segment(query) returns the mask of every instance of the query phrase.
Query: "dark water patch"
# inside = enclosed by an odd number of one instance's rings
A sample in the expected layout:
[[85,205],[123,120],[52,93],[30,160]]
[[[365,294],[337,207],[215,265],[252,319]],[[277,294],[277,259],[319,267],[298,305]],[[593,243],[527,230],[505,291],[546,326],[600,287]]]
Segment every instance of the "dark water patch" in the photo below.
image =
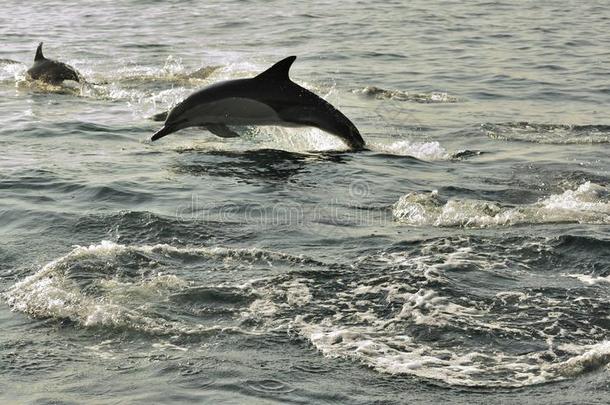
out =
[[406,54],[394,53],[388,53],[380,52],[370,51],[363,54],[364,57],[371,58],[393,59],[402,59],[406,58]]
[[505,204],[513,206],[529,202],[532,203],[537,201],[541,198],[542,194],[538,188],[533,189],[514,187],[507,187],[488,189],[484,188],[478,189],[473,189],[466,187],[448,186],[444,186],[438,189],[439,194],[449,196],[450,198],[467,199],[474,199],[492,202],[501,202]]
[[120,45],[121,47],[129,49],[143,49],[162,50],[167,49],[172,47],[172,45],[170,44],[158,43],[125,43]]
[[569,70],[564,67],[559,65],[553,64],[540,64],[542,65],[538,65],[534,68],[542,70],[559,71],[564,71]]
[[555,267],[555,269],[562,268],[566,271],[581,274],[598,277],[606,277],[610,275],[610,240],[590,237],[571,235],[562,235],[550,241],[553,251],[552,256],[548,258]]
[[0,58],[0,66],[18,64],[24,64],[21,62],[9,59]]
[[396,154],[381,152],[372,151],[369,155],[373,158],[384,160],[392,162],[405,162],[406,166],[421,167],[423,168],[428,167],[435,167],[437,164],[437,162],[424,160],[410,155],[406,155]]
[[113,185],[88,187],[83,193],[83,197],[88,198],[98,203],[103,202],[108,202],[128,204],[141,204],[145,202],[153,200],[155,197],[154,193],[142,191],[138,184],[133,183],[120,182],[111,184]]
[[306,154],[270,149],[262,149],[241,152],[219,151],[208,151],[204,154],[192,151],[183,151],[180,157],[172,167],[175,172],[197,176],[222,177],[228,177],[235,178],[242,182],[258,184],[261,180],[273,182],[280,181],[289,181],[293,178],[309,172],[312,162],[322,162],[343,163],[346,159],[340,154]]
[[124,142],[128,140],[137,141],[134,135],[150,129],[147,127],[135,126],[110,126],[92,122],[74,121],[59,121],[51,123],[45,122],[42,123],[38,122],[19,129],[17,134],[19,138],[25,137],[38,138],[42,138],[69,137],[77,139],[83,139],[88,138],[107,141],[119,141]]
[[474,99],[487,100],[496,100],[505,98],[509,97],[506,94],[498,92],[484,91],[477,91],[472,93],[471,92],[473,100]]
[[78,363],[86,361],[82,356],[66,357],[64,353],[57,352],[56,347],[58,345],[49,342],[49,346],[45,349],[38,348],[36,342],[26,339],[18,340],[3,340],[0,344],[1,356],[0,369],[4,373],[9,373],[17,377],[44,375],[61,370],[69,364],[74,367]]
[[39,168],[26,168],[28,169],[14,171],[11,175],[0,178],[0,189],[9,190],[41,190],[59,188],[64,188],[64,191],[71,191],[70,187],[80,188],[81,186],[73,184],[57,172],[52,170]]
[[610,179],[605,173],[590,169],[586,170],[578,162],[573,164],[548,162],[520,163],[512,165],[508,169],[498,171],[498,175],[494,177],[486,176],[480,180],[485,184],[490,184],[496,186],[508,187],[516,192],[521,192],[525,193],[522,201],[514,201],[518,203],[531,203],[550,194],[560,194],[568,189],[572,189],[589,182],[604,186],[609,185]]
[[224,321],[229,321],[240,314],[244,307],[250,304],[254,301],[255,297],[250,296],[237,289],[225,287],[192,287],[171,295],[169,301],[167,309],[178,307],[182,308],[181,318],[186,315],[194,317],[199,321],[204,320],[218,324]]
[[[221,240],[225,238],[231,238],[230,231],[233,227],[229,224],[206,221],[197,218],[190,220],[186,218],[168,217],[144,211],[121,211],[116,213],[104,214],[93,214],[80,217],[68,227],[73,233],[92,235],[92,241],[106,238],[115,239],[120,243],[167,243],[181,246],[205,244],[211,240]],[[223,230],[227,230],[226,234]]]
[[178,362],[173,362],[163,367],[160,371],[162,375],[168,374],[172,375],[176,375],[179,386],[185,388],[201,390],[208,389],[216,383],[218,373],[214,372],[214,366],[219,366],[214,363],[214,359],[205,358],[207,359],[195,359],[197,360],[184,359]]
[[478,150],[462,150],[457,152],[456,152],[451,155],[452,159],[461,160],[470,158],[484,154],[485,152]]
[[319,14],[318,14],[302,13],[304,14],[300,14],[300,16],[305,18],[314,19],[324,18],[324,16]]
[[107,185],[98,185],[67,181],[65,177],[60,180],[47,175],[34,177],[28,176],[16,176],[10,179],[0,181],[0,189],[6,190],[11,196],[18,197],[21,202],[28,201],[47,204],[56,201],[70,201],[75,204],[84,200],[98,204],[106,202],[119,203],[140,204],[150,200],[153,196],[148,192],[143,191],[138,184],[125,182],[117,182]]
[[263,394],[286,394],[294,391],[296,389],[288,383],[279,380],[273,379],[268,379],[264,380],[254,380],[246,381],[245,386],[251,390]]

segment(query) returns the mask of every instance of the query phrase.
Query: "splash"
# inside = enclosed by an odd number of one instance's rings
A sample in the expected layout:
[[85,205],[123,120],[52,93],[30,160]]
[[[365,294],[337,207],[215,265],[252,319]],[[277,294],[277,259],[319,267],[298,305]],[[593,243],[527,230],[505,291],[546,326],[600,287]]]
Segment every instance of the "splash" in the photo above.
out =
[[420,226],[430,225],[440,227],[479,227],[508,226],[522,224],[564,223],[574,222],[579,223],[610,224],[610,206],[609,191],[607,187],[586,181],[574,190],[567,190],[560,194],[552,195],[533,204],[527,204],[509,207],[494,202],[478,200],[442,199],[436,190],[428,194],[414,192],[403,196],[393,205],[393,215],[396,221],[405,224]]
[[452,158],[445,148],[441,146],[439,142],[435,141],[425,142],[414,142],[406,140],[405,140],[387,144],[381,143],[372,143],[367,146],[373,151],[402,156],[411,156],[421,160],[431,161],[442,160],[448,160]]
[[368,86],[361,89],[353,90],[354,93],[377,99],[385,99],[401,101],[406,101],[429,104],[432,103],[455,103],[459,99],[444,92],[420,93],[413,93],[397,90],[388,90],[373,86]]
[[18,83],[25,80],[28,67],[23,63],[6,59],[2,59],[4,60],[0,60],[0,82],[9,81],[14,81]]

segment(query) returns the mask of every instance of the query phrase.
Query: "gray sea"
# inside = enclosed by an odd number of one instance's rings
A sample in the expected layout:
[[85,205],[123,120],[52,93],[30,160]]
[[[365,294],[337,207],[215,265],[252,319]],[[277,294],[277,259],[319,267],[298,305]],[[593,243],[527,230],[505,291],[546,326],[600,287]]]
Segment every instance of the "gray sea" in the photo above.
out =
[[[0,25],[0,402],[41,404],[202,403],[401,404],[405,403],[608,404],[610,400],[610,10],[606,1],[325,1],[27,1],[3,0]],[[353,154],[339,139],[314,128],[242,127],[238,139],[223,139],[193,127],[151,143],[150,137],[162,124],[151,119],[202,87],[223,80],[253,76],[289,55],[298,55],[290,78],[334,104],[358,126],[370,150]],[[46,56],[77,68],[89,84],[46,85],[25,79],[40,40]]]

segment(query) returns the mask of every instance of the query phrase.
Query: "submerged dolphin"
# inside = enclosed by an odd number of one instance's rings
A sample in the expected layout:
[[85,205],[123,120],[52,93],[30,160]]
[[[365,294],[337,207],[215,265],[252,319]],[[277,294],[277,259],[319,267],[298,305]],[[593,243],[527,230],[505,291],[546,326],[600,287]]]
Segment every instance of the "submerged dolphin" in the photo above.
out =
[[81,78],[80,74],[72,67],[64,63],[48,59],[44,57],[42,50],[43,43],[41,42],[37,49],[34,61],[34,65],[27,71],[27,75],[32,79],[39,80],[52,84],[59,84],[65,80],[72,80],[80,82]]
[[203,127],[218,136],[227,138],[240,136],[226,125],[270,125],[295,127],[304,126],[312,126],[340,137],[352,150],[363,150],[365,143],[358,130],[352,122],[333,106],[318,96],[290,80],[288,71],[297,56],[292,56],[280,61],[264,72],[252,78],[225,81],[204,88],[192,94],[172,109],[168,114],[164,126],[151,137],[153,141],[184,128],[196,126]]

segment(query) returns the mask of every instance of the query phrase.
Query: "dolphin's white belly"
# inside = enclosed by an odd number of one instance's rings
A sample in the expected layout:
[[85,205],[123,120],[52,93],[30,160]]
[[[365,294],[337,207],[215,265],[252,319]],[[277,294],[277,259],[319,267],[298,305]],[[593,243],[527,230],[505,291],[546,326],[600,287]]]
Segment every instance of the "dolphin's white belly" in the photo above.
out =
[[276,111],[266,104],[252,99],[232,97],[212,102],[200,104],[187,111],[183,116],[194,126],[204,125],[211,123],[229,125],[265,125],[294,126],[294,124],[286,122],[277,115]]

